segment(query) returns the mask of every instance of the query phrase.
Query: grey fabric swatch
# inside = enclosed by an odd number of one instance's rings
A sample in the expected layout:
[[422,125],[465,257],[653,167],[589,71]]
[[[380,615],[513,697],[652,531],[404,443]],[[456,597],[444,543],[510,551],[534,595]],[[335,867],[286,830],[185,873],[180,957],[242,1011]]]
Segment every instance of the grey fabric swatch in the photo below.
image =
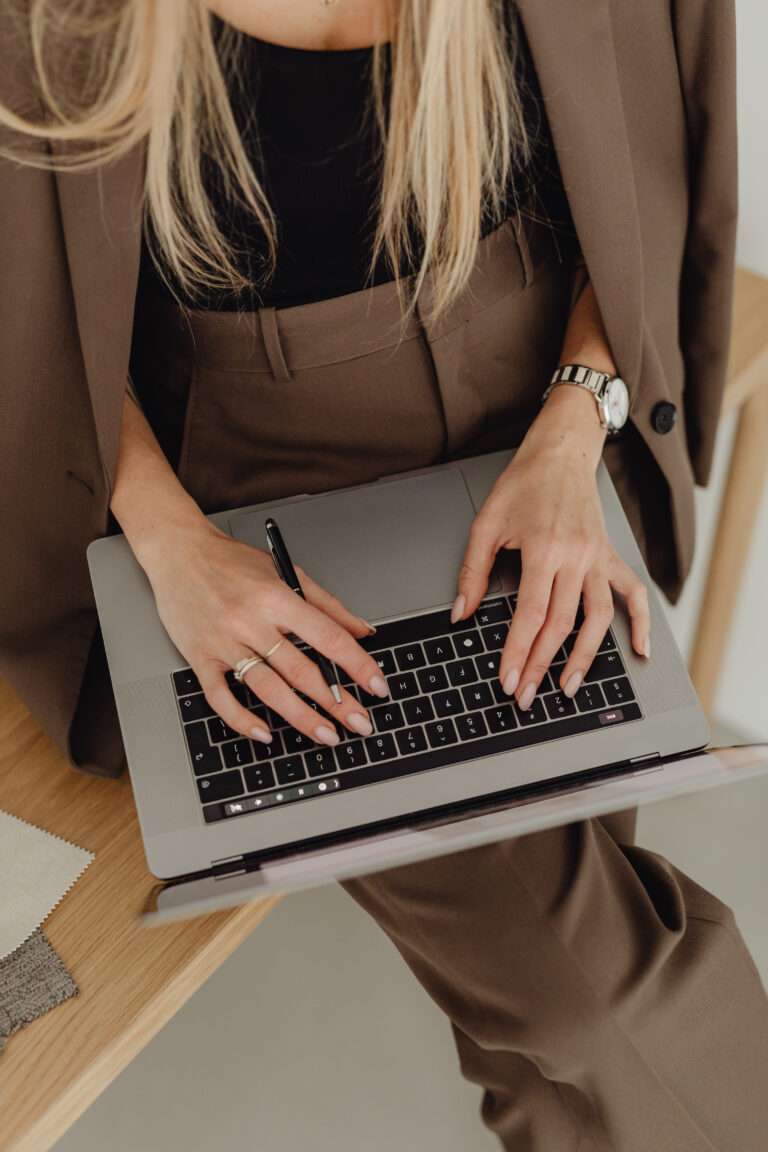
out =
[[24,943],[0,961],[0,1052],[4,1046],[7,1037],[47,1012],[52,1008],[77,994],[78,988],[57,952],[49,942],[41,929],[37,929]]

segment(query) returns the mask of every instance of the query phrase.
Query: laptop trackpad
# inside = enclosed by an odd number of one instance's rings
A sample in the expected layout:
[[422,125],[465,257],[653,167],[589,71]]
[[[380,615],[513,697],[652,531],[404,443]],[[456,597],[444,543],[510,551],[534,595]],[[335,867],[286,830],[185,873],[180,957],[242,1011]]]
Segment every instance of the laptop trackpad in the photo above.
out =
[[[461,469],[447,467],[435,472],[312,496],[285,504],[261,505],[258,511],[247,511],[231,516],[228,526],[233,537],[258,548],[266,548],[264,520],[274,514],[293,559],[354,612],[374,621],[452,603],[456,595],[456,582],[475,512]],[[487,590],[492,593],[502,589],[494,571]]]

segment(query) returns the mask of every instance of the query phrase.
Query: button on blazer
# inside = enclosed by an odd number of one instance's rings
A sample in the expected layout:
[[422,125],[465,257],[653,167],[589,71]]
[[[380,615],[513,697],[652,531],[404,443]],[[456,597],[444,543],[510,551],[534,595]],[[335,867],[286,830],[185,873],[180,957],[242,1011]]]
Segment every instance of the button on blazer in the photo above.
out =
[[[674,602],[690,569],[694,540],[693,484],[708,482],[725,378],[730,322],[737,209],[734,4],[727,0],[518,0],[579,241],[619,370],[631,390],[630,419],[646,446],[649,489],[669,496],[652,514],[668,533],[672,562],[666,574],[653,573]],[[89,542],[107,531],[128,365],[140,249],[143,154],[139,148],[120,162],[88,174],[56,173],[0,160],[0,525],[4,559],[0,573],[0,667],[46,730],[75,763],[70,742],[72,719],[97,622],[85,554]],[[8,4],[0,10],[0,84],[5,99],[20,107],[30,101],[31,64],[19,48]],[[77,766],[104,772],[85,758]]]

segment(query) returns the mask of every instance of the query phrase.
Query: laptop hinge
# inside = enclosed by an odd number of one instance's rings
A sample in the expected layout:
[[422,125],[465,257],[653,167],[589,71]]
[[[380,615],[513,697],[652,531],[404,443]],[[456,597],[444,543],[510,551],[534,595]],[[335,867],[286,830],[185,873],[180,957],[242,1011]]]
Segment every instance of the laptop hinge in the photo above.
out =
[[637,757],[629,758],[628,763],[632,765],[643,764],[653,761],[661,760],[660,753],[656,752],[652,753],[646,754]]

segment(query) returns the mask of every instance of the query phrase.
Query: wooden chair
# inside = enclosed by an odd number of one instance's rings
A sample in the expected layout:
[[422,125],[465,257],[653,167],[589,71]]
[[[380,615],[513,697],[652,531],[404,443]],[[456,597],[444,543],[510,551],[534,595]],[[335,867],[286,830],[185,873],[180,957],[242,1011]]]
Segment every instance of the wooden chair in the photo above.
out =
[[744,269],[738,269],[735,284],[732,343],[723,414],[738,410],[737,424],[700,607],[690,661],[691,676],[706,711],[711,714],[738,597],[768,473],[768,279]]

